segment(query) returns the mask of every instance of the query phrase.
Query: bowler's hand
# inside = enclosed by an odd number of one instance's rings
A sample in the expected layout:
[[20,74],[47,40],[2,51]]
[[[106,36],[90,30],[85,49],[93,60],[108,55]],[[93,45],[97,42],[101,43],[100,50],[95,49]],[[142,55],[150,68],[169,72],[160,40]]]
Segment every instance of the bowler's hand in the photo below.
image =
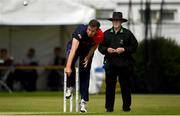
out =
[[84,58],[84,63],[83,64],[85,69],[87,67],[89,60],[89,58],[87,57]]
[[116,52],[116,50],[112,48],[108,48],[107,50],[109,54],[110,53],[111,54]]
[[71,77],[70,76],[72,72],[71,68],[67,67],[65,68],[65,72],[67,75],[67,77]]
[[121,48],[117,48],[116,51],[115,49],[116,53],[120,54],[124,52],[126,50],[124,48],[120,47]]

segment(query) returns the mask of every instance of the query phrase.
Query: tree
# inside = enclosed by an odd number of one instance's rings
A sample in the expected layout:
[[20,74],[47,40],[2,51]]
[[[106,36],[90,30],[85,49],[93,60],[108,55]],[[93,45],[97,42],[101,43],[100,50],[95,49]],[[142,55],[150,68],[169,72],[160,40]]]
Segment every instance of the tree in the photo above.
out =
[[[140,93],[147,93],[145,92],[152,93],[180,93],[180,46],[173,40],[169,38],[165,38],[162,37],[154,39],[148,40],[148,45],[150,45],[149,50],[150,48],[152,52],[148,57],[148,62],[144,60],[145,47],[145,43],[144,41],[140,42],[139,46],[135,55],[134,56],[136,61],[136,65],[135,74],[136,74],[133,79],[133,92]],[[147,64],[147,71],[145,71],[145,64]]]

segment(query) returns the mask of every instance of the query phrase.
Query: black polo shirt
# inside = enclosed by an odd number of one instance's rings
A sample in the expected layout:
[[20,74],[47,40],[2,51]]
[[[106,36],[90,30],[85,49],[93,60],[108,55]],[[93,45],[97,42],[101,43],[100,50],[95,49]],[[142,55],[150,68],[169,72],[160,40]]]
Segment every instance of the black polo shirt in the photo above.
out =
[[[133,59],[131,55],[133,53],[136,51],[138,45],[137,41],[135,37],[130,30],[127,29],[123,27],[121,27],[121,28],[116,34],[113,28],[111,28],[105,31],[104,34],[104,40],[99,46],[99,48],[98,48],[101,53],[105,55],[105,60],[107,60],[110,64],[115,65],[121,66],[128,65],[129,60],[130,61],[133,61]],[[113,48],[115,49],[119,47],[123,47],[125,50],[122,54],[112,53],[114,54],[109,54],[107,51],[108,48]]]

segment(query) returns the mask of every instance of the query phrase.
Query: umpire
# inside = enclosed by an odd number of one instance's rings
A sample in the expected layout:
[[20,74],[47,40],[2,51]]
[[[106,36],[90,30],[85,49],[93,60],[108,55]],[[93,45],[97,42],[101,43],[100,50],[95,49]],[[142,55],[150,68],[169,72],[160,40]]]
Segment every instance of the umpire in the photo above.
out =
[[113,14],[112,18],[107,19],[112,22],[113,27],[109,29],[104,32],[104,39],[98,48],[101,53],[105,55],[104,59],[104,63],[106,74],[106,97],[105,104],[106,112],[113,112],[114,110],[115,94],[116,84],[117,80],[118,80],[121,86],[121,91],[122,95],[123,105],[122,107],[124,112],[130,111],[131,101],[131,79],[133,71],[133,63],[134,61],[131,55],[131,54],[135,52],[138,45],[137,41],[133,34],[132,35],[131,31],[121,26],[122,23],[127,21],[127,19],[124,19],[121,12],[113,12]]

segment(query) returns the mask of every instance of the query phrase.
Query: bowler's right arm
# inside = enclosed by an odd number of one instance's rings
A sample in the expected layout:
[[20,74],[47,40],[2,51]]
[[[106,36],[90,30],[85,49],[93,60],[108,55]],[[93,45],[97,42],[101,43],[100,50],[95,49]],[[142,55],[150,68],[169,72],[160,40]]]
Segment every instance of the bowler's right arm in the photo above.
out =
[[79,45],[79,41],[75,38],[73,38],[72,42],[72,46],[69,54],[68,57],[66,65],[65,71],[68,77],[71,75],[72,69],[71,68],[72,62],[74,58],[76,52]]

